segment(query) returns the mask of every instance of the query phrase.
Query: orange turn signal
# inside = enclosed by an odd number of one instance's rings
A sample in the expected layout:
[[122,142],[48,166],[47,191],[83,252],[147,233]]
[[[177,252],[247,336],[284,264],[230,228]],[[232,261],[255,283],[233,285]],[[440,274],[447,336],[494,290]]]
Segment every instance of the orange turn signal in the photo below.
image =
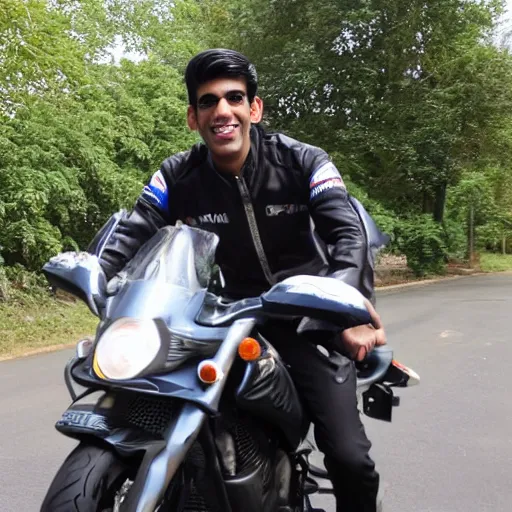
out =
[[221,370],[215,362],[210,360],[205,360],[200,363],[198,367],[198,376],[200,380],[204,383],[208,384],[212,384],[216,382],[221,379],[223,375]]
[[258,341],[253,338],[248,337],[243,339],[238,348],[238,353],[241,358],[246,361],[253,361],[257,359],[261,356],[262,349]]

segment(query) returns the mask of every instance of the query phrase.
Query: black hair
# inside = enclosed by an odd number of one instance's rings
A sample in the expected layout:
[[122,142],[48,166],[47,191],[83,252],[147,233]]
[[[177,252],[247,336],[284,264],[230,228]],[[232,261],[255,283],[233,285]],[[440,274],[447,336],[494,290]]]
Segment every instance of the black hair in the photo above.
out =
[[257,92],[257,74],[254,65],[242,54],[233,50],[225,49],[211,49],[202,52],[193,57],[188,64],[185,73],[185,78],[188,94],[189,104],[195,107],[197,106],[197,90],[199,86],[207,82],[218,78],[237,77],[241,77],[246,78],[248,99],[251,104]]

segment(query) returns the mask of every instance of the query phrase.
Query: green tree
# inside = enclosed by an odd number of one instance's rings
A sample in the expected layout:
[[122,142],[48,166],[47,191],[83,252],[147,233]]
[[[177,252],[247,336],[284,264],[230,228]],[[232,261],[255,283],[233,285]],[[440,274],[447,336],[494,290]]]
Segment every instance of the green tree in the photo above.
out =
[[[467,198],[481,186],[487,200],[477,210],[480,240],[491,247],[508,228],[511,210],[512,59],[508,51],[491,45],[490,35],[502,8],[502,1],[452,0],[413,0],[406,5],[398,0],[337,1],[267,0],[176,0],[3,0],[0,9],[0,250],[7,266],[19,263],[35,269],[50,255],[64,248],[83,247],[108,215],[121,206],[129,206],[145,182],[166,156],[185,149],[198,139],[184,126],[187,101],[182,75],[187,60],[198,51],[208,47],[230,47],[245,52],[258,66],[267,125],[328,150],[349,184],[395,241],[395,246],[406,252],[419,273],[423,268],[438,269],[446,254],[460,254],[466,246]],[[108,54],[120,41],[126,49],[140,52],[141,61],[113,63]]]
[[510,57],[490,44],[489,35],[501,8],[501,2],[434,1],[392,2],[379,1],[339,3],[325,0],[316,3],[287,0],[281,2],[252,2],[243,9],[236,5],[232,15],[242,28],[232,37],[233,44],[249,54],[259,66],[269,123],[296,136],[341,154],[343,158],[343,171],[369,191],[371,195],[397,209],[433,213],[436,220],[442,221],[447,186],[457,183],[461,166],[480,158],[482,134],[510,111]]
[[[112,40],[112,12],[105,12],[104,3],[95,0],[51,2],[10,0],[3,6],[0,33],[9,36],[12,27],[6,20],[13,16],[15,26],[21,27],[14,38],[6,39],[6,58],[9,64],[0,78],[0,89],[6,100],[0,127],[0,251],[7,265],[19,263],[35,270],[52,255],[63,249],[75,249],[86,245],[100,225],[117,209],[131,205],[145,182],[166,156],[188,147],[197,140],[185,125],[186,100],[181,74],[173,67],[153,58],[136,63],[123,60],[119,66],[100,60]],[[28,45],[31,51],[20,56]]]

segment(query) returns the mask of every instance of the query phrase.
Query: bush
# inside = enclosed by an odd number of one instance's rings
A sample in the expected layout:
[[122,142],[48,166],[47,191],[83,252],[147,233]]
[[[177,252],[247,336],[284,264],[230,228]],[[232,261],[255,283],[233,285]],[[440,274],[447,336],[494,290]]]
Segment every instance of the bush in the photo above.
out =
[[400,221],[396,213],[386,208],[379,202],[370,198],[366,192],[359,186],[346,179],[346,185],[351,195],[360,201],[371,216],[380,230],[391,238],[386,251],[391,252],[395,251],[396,249],[394,242],[396,235],[396,230],[400,223]]
[[400,250],[407,258],[407,264],[417,276],[421,276],[431,273],[442,273],[444,269],[448,255],[446,246],[443,235],[443,230],[442,226],[434,221],[430,215],[421,215],[410,219],[402,221],[400,225],[397,229],[398,235],[397,244]]
[[24,303],[49,297],[49,286],[43,274],[27,271],[20,263],[13,266],[0,266],[0,302],[12,301]]
[[446,247],[448,258],[451,261],[463,262],[467,260],[468,242],[467,227],[466,223],[457,219],[445,218],[444,225],[445,238],[446,242]]
[[9,300],[10,294],[10,283],[5,272],[5,268],[1,266],[0,267],[0,302]]

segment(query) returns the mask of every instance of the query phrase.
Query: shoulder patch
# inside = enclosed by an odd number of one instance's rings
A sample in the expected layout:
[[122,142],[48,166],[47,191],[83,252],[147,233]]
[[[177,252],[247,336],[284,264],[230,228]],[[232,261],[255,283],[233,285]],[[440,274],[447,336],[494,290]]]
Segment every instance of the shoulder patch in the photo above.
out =
[[160,170],[158,170],[152,177],[148,185],[145,186],[142,195],[145,199],[159,208],[163,210],[166,210],[168,206],[168,188],[165,180]]
[[327,162],[315,170],[312,175],[310,181],[310,200],[322,193],[334,187],[345,188],[345,185],[338,170],[332,162]]

